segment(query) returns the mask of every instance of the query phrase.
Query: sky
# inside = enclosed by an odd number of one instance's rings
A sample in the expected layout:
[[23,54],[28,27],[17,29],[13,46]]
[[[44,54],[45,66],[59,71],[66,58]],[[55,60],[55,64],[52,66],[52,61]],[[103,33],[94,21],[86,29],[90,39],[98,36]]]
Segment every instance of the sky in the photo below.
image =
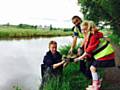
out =
[[81,14],[80,11],[80,6],[77,5],[77,0],[0,0],[0,24],[5,24],[9,22],[10,24],[17,25],[23,23],[23,24],[38,25],[48,25],[52,24],[53,27],[60,27],[71,28],[73,25],[71,21],[72,16],[77,15],[83,18],[82,12]]

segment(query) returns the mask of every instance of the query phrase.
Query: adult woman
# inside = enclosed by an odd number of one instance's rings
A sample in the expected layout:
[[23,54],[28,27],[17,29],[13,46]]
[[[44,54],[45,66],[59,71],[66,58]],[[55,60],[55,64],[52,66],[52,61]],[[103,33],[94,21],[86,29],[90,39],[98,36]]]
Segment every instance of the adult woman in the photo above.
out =
[[41,65],[42,78],[42,82],[40,88],[40,90],[43,90],[44,85],[47,81],[49,79],[53,77],[58,77],[62,75],[63,70],[63,66],[65,66],[66,62],[65,64],[65,60],[62,60],[62,56],[57,50],[57,42],[55,41],[50,41],[49,44],[49,51],[45,53],[47,54],[44,56],[43,63],[45,63]]
[[49,50],[44,57],[44,58],[43,62],[46,67],[47,65],[47,68],[50,68],[51,72],[52,75],[57,76],[62,74],[63,66],[65,62],[66,61],[62,60],[62,56],[57,50],[57,42],[55,41],[50,41],[49,46]]
[[90,67],[90,70],[92,74],[92,85],[85,89],[90,90],[99,90],[100,88],[100,81],[98,75],[96,71],[98,67],[111,67],[115,66],[114,57],[114,51],[110,43],[108,43],[110,42],[104,39],[106,38],[104,38],[102,33],[98,31],[97,27],[96,26],[93,21],[84,21],[83,23],[82,21],[81,28],[82,32],[86,33],[86,35],[84,39],[85,39],[84,42],[84,49],[85,51],[83,55],[79,57],[74,60],[76,62],[83,59],[88,57],[92,57],[93,56],[95,60],[92,63]]

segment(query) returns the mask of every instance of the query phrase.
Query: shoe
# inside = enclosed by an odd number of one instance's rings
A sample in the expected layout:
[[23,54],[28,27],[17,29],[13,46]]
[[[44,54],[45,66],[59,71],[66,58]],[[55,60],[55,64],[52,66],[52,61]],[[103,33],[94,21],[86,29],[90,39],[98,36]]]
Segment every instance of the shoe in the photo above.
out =
[[99,81],[99,87],[101,87],[103,79],[104,78],[100,78]]
[[92,85],[90,85],[85,89],[88,90],[100,90],[102,79],[98,80],[93,80],[93,81]]
[[100,87],[96,86],[89,85],[86,89],[87,90],[100,90]]

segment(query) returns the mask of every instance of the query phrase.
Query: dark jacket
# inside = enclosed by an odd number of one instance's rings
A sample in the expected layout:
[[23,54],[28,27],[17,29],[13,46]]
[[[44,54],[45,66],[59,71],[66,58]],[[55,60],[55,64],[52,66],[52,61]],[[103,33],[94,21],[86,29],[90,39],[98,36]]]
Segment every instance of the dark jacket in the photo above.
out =
[[44,57],[43,64],[44,62],[44,65],[50,68],[52,74],[56,76],[62,74],[63,66],[64,65],[57,67],[59,68],[53,69],[52,65],[57,63],[61,62],[62,58],[62,54],[61,56],[59,52],[58,52],[53,56],[51,52],[52,51],[48,51]]

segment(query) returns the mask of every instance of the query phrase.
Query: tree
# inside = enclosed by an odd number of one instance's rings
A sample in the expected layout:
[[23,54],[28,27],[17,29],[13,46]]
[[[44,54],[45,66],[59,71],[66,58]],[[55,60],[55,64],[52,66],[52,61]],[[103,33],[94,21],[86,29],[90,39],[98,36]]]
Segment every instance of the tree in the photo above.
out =
[[114,32],[120,35],[120,13],[119,15],[120,9],[120,0],[78,0],[78,2],[81,6],[81,11],[84,15],[85,20],[86,19],[89,19],[94,21],[98,24],[102,21],[106,23],[103,25],[109,25],[107,24],[111,25],[111,26],[114,30]]
[[50,26],[50,30],[54,29],[53,28],[51,23]]

